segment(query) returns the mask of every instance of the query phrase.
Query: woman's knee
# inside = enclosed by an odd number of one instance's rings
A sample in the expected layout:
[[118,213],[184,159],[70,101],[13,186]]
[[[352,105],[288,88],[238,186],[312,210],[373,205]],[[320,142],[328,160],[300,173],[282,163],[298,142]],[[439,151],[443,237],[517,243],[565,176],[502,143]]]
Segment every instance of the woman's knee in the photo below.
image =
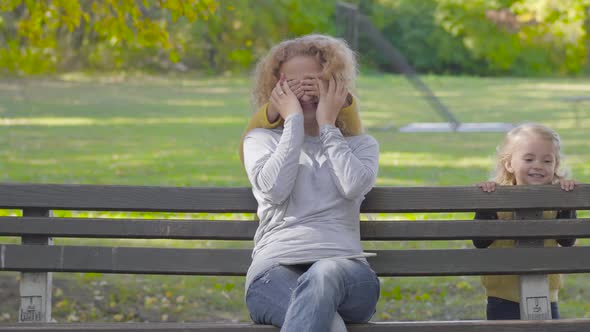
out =
[[338,310],[344,320],[351,323],[364,323],[370,320],[376,311],[376,307],[380,294],[380,285],[379,281],[376,277],[374,281],[368,281],[353,285],[347,288],[344,300],[339,307]]

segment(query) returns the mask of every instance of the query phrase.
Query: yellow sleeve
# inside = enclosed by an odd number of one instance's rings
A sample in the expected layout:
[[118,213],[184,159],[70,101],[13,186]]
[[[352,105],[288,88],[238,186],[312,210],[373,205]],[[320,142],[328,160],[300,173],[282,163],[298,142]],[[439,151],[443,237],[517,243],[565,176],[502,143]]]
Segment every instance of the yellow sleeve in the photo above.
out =
[[262,106],[259,111],[258,111],[251,117],[247,126],[241,137],[239,155],[240,153],[240,159],[243,165],[243,145],[244,139],[246,134],[253,129],[258,128],[264,128],[271,129],[276,128],[283,124],[283,119],[280,117],[274,122],[271,123],[268,119],[267,114],[268,103]]
[[350,105],[342,109],[338,116],[337,122],[343,123],[344,127],[342,131],[344,136],[354,136],[359,135],[363,133],[363,127],[361,122],[360,115],[357,108],[358,108],[355,97],[353,97]]

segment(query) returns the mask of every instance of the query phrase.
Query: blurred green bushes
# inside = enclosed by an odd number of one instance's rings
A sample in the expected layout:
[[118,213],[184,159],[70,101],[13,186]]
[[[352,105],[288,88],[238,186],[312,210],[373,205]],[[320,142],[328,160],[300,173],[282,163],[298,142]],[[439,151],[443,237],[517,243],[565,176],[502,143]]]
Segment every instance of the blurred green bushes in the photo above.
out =
[[[67,2],[47,0],[39,1],[13,0],[0,3],[0,69],[7,73],[23,75],[56,71],[93,70],[194,71],[210,74],[245,72],[275,43],[283,39],[314,32],[333,34],[343,30],[336,26],[336,0],[268,0],[246,1],[211,0],[162,2],[151,0],[100,1],[96,0]],[[537,76],[572,75],[587,73],[589,16],[590,0],[351,0],[383,33],[392,44],[402,52],[418,72],[442,74]],[[388,59],[361,35],[357,46],[363,64],[379,70],[391,70]]]

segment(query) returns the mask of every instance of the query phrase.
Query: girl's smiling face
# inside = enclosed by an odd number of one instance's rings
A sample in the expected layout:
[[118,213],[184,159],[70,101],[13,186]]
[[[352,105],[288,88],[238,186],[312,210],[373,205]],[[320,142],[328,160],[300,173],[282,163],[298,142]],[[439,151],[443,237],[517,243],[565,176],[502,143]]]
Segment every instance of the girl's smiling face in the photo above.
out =
[[527,185],[552,184],[555,177],[555,173],[558,165],[557,162],[556,149],[552,141],[541,137],[537,135],[527,135],[515,143],[514,150],[510,159],[505,163],[505,167],[508,172],[514,174],[517,185]]

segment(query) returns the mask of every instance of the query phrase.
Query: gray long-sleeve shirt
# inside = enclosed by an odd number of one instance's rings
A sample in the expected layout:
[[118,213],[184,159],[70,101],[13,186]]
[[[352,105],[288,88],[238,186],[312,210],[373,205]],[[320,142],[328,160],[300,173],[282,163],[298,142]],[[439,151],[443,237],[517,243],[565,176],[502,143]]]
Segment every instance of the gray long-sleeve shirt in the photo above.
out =
[[257,212],[260,223],[254,238],[255,245],[252,255],[253,261],[247,273],[246,290],[254,277],[278,263],[317,260],[324,258],[357,255],[362,253],[359,228],[359,213],[361,201],[374,185],[378,168],[379,144],[369,135],[343,137],[339,129],[330,125],[321,126],[319,137],[304,136],[303,115],[295,114],[286,118],[283,128],[272,129],[254,129],[247,134],[244,141],[244,163],[258,206]]

